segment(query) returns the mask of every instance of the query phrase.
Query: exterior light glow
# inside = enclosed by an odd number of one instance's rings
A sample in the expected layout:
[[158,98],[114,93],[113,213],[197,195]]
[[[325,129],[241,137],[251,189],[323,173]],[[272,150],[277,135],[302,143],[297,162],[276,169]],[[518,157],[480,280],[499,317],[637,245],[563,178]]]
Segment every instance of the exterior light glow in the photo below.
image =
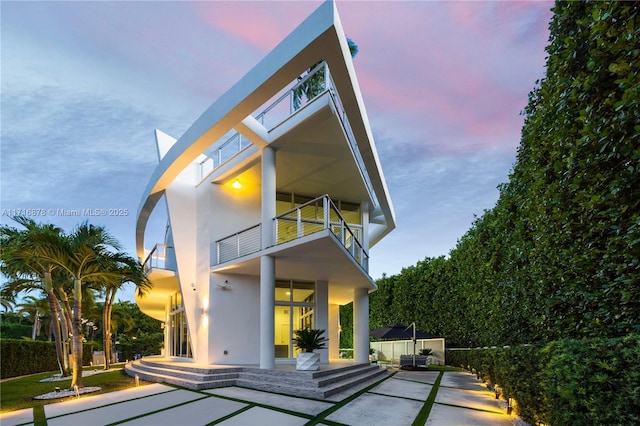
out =
[[237,179],[232,183],[232,187],[235,189],[241,189],[242,187],[241,183]]

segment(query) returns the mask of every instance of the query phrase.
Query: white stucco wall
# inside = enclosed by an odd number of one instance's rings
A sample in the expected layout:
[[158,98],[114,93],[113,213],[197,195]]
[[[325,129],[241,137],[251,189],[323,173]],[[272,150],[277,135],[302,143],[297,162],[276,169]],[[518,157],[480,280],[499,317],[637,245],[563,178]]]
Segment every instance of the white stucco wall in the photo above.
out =
[[230,274],[211,273],[210,269],[216,258],[216,241],[233,233],[257,224],[260,220],[260,188],[251,171],[238,177],[243,186],[239,189],[232,188],[230,184],[215,184],[208,181],[202,182],[196,187],[197,255],[196,259],[199,303],[207,302],[207,316],[200,310],[194,336],[202,349],[196,355],[194,361],[219,364],[257,364],[259,360],[259,277]]

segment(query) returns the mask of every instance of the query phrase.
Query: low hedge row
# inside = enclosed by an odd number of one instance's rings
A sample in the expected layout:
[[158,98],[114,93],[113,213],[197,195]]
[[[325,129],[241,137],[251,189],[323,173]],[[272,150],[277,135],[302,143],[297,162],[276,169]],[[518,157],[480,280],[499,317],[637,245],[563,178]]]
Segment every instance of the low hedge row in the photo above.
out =
[[[56,355],[55,346],[53,342],[48,342],[28,340],[6,339],[0,339],[0,354],[1,358],[0,369],[0,378],[7,378],[43,372],[59,370]],[[92,347],[86,344],[83,351],[83,365],[89,365],[92,359]]]
[[512,398],[517,402],[516,411],[522,419],[532,424],[542,423],[554,426],[567,425],[594,425],[598,424],[617,425],[640,424],[640,335],[631,335],[621,338],[598,338],[577,340],[567,339],[556,341],[548,344],[486,349],[448,350],[446,356],[448,365],[460,366],[476,372],[484,380],[499,387],[505,399]]

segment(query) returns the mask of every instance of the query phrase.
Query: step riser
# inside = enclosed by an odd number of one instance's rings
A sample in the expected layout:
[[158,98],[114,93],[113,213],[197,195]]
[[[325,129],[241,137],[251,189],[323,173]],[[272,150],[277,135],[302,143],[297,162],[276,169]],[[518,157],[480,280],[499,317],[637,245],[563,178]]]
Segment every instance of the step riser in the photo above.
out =
[[308,372],[273,370],[243,367],[215,368],[211,369],[194,367],[159,362],[147,361],[143,359],[127,364],[125,371],[131,376],[138,375],[141,379],[154,382],[163,382],[196,390],[209,389],[230,386],[240,386],[253,389],[318,399],[323,399],[362,383],[376,378],[387,373],[376,366],[362,365],[345,366],[341,368],[316,372]]
[[150,374],[154,374],[164,376],[172,376],[195,381],[202,381],[206,382],[220,380],[236,379],[240,373],[235,372],[211,374],[212,375],[202,375],[195,373],[182,370],[174,370],[163,368],[150,367],[149,365],[139,364],[141,365],[136,365],[136,370],[145,372]]

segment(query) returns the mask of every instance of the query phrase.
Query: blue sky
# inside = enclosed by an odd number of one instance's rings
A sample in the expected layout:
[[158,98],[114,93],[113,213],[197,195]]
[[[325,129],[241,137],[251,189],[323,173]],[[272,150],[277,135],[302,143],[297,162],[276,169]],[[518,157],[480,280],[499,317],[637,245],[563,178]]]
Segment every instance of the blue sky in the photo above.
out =
[[[2,223],[12,223],[8,216],[19,211],[69,230],[84,220],[107,227],[130,254],[135,254],[135,219],[141,195],[157,162],[153,131],[157,128],[178,138],[203,111],[262,58],[321,3],[317,1],[248,2],[15,2],[1,1],[0,167]],[[528,94],[543,75],[552,2],[337,1],[338,8],[346,34],[360,46],[354,62],[380,158],[397,216],[397,229],[371,250],[371,277],[394,274],[426,257],[447,255],[478,215],[495,204],[498,184],[506,181],[515,159]],[[162,217],[155,218],[159,237],[163,231]],[[66,216],[63,211],[79,211],[80,216]],[[120,294],[123,299],[131,298],[132,290]]]

